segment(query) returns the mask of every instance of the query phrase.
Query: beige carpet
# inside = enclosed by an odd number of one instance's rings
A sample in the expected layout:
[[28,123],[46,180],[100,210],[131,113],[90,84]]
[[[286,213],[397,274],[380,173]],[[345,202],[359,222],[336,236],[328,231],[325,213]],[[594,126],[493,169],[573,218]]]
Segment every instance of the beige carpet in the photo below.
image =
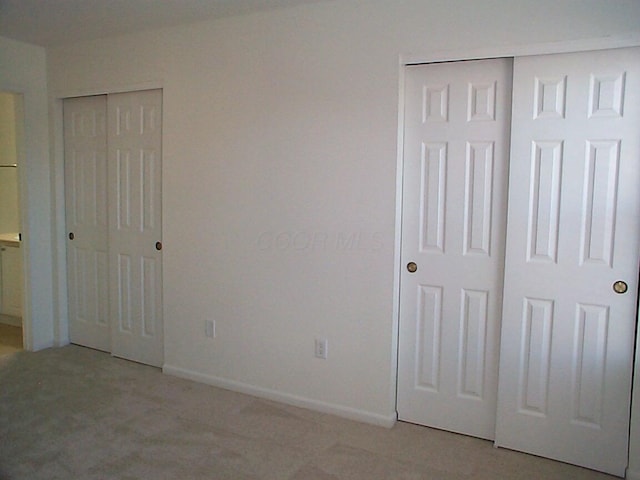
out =
[[0,357],[0,480],[77,479],[171,479],[175,480],[212,479],[333,480],[337,479],[388,480],[430,479],[445,480],[469,480],[524,479],[566,480],[570,479],[603,480],[611,477],[575,467],[493,447],[490,442],[402,423],[391,429],[385,429],[259,399],[164,375],[157,369],[113,358],[107,354],[76,346],[33,352],[20,352]]

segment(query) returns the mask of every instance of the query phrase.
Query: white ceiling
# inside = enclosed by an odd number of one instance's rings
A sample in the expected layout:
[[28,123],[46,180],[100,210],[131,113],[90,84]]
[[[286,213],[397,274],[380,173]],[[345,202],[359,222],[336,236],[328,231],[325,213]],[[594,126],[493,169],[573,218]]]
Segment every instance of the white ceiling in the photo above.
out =
[[63,45],[79,41],[112,36],[156,28],[191,23],[203,20],[237,15],[266,10],[322,1],[327,0],[0,0],[0,35],[29,43],[45,46]]

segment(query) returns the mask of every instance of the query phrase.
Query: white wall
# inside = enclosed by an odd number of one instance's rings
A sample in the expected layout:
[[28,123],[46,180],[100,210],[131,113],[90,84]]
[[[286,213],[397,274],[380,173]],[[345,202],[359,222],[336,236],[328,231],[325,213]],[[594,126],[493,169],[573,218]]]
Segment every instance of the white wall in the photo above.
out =
[[[395,416],[394,314],[394,239],[399,55],[453,49],[460,50],[600,37],[640,30],[640,3],[636,1],[576,0],[489,0],[478,2],[455,0],[341,1],[317,4],[48,50],[50,92],[54,98],[154,85],[164,87],[164,157],[163,180],[165,356],[168,371],[375,421],[388,424]],[[329,339],[329,359],[312,358],[315,335]],[[204,334],[205,319],[217,320],[217,338],[208,341]],[[56,172],[63,161],[58,153]]]
[[16,133],[18,140],[18,155],[20,191],[21,221],[26,262],[25,267],[26,297],[23,318],[27,348],[36,350],[54,345],[56,341],[54,334],[53,261],[51,245],[53,240],[51,225],[52,204],[48,128],[48,104],[45,49],[0,37],[0,91],[23,94],[17,114],[24,114],[24,124],[19,123]]

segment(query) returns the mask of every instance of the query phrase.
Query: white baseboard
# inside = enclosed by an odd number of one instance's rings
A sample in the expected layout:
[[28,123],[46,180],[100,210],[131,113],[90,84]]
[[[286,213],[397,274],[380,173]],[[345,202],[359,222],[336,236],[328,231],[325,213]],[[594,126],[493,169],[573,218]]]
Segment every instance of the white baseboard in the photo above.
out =
[[52,341],[48,340],[48,341],[40,343],[37,343],[31,346],[31,348],[26,348],[26,350],[35,352],[51,348],[54,348],[58,346]]
[[251,385],[244,383],[213,376],[166,364],[163,367],[163,373],[234,391],[303,408],[334,415],[353,420],[388,428],[393,427],[398,419],[396,413],[386,416],[339,405],[327,403],[311,399]]
[[627,470],[626,475],[626,480],[640,480],[640,472],[639,470],[635,470],[631,471],[632,470]]

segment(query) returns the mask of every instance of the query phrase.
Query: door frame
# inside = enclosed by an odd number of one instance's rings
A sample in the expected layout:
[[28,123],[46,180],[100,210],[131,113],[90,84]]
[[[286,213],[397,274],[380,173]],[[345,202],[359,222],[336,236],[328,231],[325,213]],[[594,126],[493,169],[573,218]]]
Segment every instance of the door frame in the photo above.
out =
[[[397,143],[395,229],[394,252],[393,308],[391,388],[391,404],[397,406],[397,378],[399,365],[400,277],[402,269],[401,259],[403,183],[404,167],[404,126],[405,82],[406,69],[410,65],[523,56],[581,52],[632,47],[640,47],[640,34],[626,35],[555,42],[454,50],[436,50],[419,53],[401,54],[399,58],[398,91],[398,120]],[[636,348],[634,360],[634,375],[632,381],[632,400],[630,424],[631,428],[629,439],[629,462],[626,478],[630,480],[640,480],[640,348]],[[636,334],[636,346],[640,345],[640,327]],[[640,322],[640,299],[636,321]]]
[[[50,119],[52,143],[52,187],[54,200],[53,219],[53,234],[54,242],[52,246],[55,265],[54,274],[54,293],[56,310],[55,315],[56,320],[55,325],[57,345],[66,345],[70,343],[69,335],[67,265],[66,228],[64,158],[64,132],[63,101],[68,98],[102,95],[157,89],[164,91],[164,83],[158,79],[146,82],[129,84],[119,84],[55,91],[50,97]],[[161,144],[164,152],[164,136]]]

